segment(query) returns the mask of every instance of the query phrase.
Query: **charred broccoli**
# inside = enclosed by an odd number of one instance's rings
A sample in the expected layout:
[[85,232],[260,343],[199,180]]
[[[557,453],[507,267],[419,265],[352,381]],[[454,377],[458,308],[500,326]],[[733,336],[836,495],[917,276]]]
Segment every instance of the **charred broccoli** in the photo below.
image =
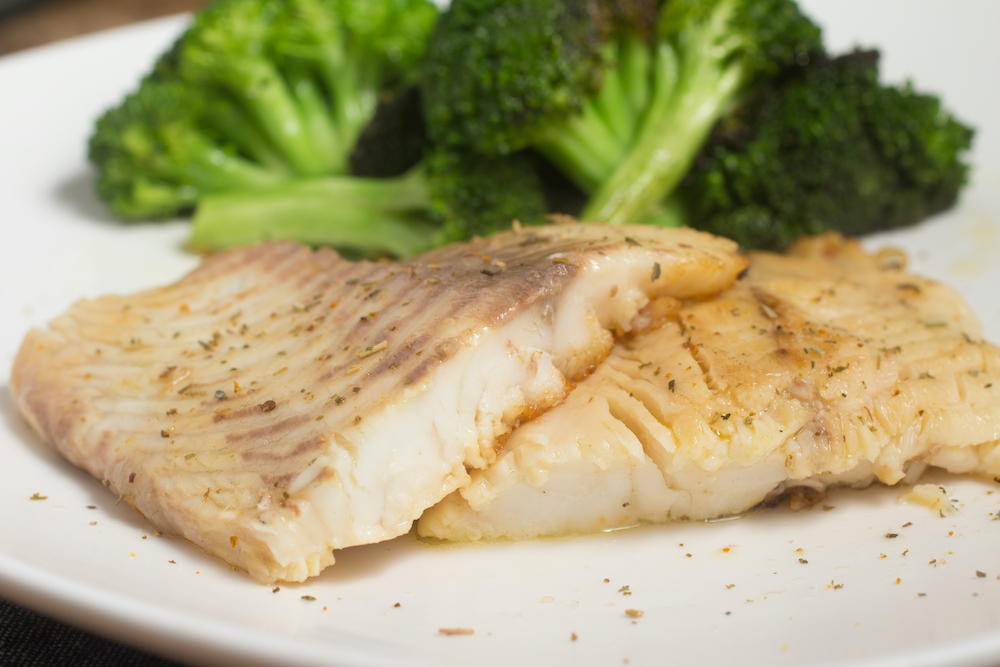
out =
[[974,133],[944,110],[937,98],[915,92],[911,86],[883,86],[878,79],[878,52],[867,51],[815,62],[804,74],[768,91],[719,123],[672,202],[683,223],[738,240],[745,247],[781,249],[802,234],[817,234],[832,228],[850,236],[912,224],[953,205],[969,171],[963,159]]

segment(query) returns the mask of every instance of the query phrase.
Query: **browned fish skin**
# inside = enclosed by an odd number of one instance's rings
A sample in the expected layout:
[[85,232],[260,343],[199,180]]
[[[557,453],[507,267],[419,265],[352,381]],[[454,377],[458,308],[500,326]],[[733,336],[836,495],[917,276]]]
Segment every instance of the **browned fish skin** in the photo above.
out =
[[865,254],[858,244],[830,235],[798,243],[787,256],[754,253],[746,277],[713,298],[686,303],[674,320],[657,329],[621,340],[609,357],[563,403],[511,433],[493,465],[471,472],[472,482],[426,512],[417,526],[423,536],[459,540],[580,532],[675,519],[704,519],[743,512],[769,496],[799,485],[820,489],[832,484],[896,483],[908,476],[914,480],[928,463],[958,473],[1000,474],[1000,349],[981,339],[978,321],[958,295],[947,286],[904,272],[899,253]]
[[663,303],[712,293],[729,286],[747,262],[730,242],[686,230],[564,225],[509,233],[443,249],[406,264],[347,262],[328,250],[313,251],[292,243],[263,244],[214,256],[176,284],[161,289],[80,302],[44,329],[29,332],[15,361],[10,388],[21,411],[37,432],[72,462],[88,470],[145,515],[159,530],[178,533],[261,581],[302,580],[334,562],[333,549],[387,539],[406,532],[423,510],[468,482],[467,467],[487,466],[495,457],[495,442],[522,419],[556,404],[612,348],[612,333],[645,325]]

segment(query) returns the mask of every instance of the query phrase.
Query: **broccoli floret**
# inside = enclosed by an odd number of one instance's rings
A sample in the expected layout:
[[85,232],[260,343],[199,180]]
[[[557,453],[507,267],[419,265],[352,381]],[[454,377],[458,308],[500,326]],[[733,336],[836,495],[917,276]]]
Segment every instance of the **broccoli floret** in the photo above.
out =
[[360,3],[349,0],[220,0],[195,15],[194,23],[182,41],[178,58],[180,75],[188,82],[229,95],[274,145],[296,174],[304,176],[346,172],[349,154],[359,133],[374,114],[380,92],[410,81],[438,11],[425,0],[379,0]]
[[204,250],[215,250],[266,240],[290,238],[315,245],[331,245],[361,256],[392,255],[403,258],[450,242],[488,234],[511,226],[513,219],[525,224],[543,224],[546,212],[545,197],[529,158],[523,154],[489,158],[436,150],[403,175],[390,178],[336,176],[294,181],[255,191],[208,196],[202,199],[195,214],[192,246]]
[[110,203],[117,214],[128,219],[167,217],[195,206],[203,195],[240,190],[297,179],[347,173],[350,154],[360,133],[373,116],[380,96],[412,85],[430,31],[439,11],[427,0],[218,0],[194,15],[192,25],[160,60],[136,92],[98,121],[90,146],[90,158],[98,170],[99,194]]
[[655,0],[454,0],[434,31],[427,53],[423,89],[430,134],[438,142],[469,147],[484,153],[500,153],[532,146],[551,160],[591,197],[580,217],[619,223],[639,221],[655,212],[660,202],[681,179],[716,121],[752,88],[808,61],[812,54],[822,52],[819,29],[789,0],[667,0],[662,6]]
[[915,92],[911,86],[882,86],[878,79],[878,52],[870,51],[814,62],[803,75],[769,91],[720,122],[674,199],[683,222],[736,240],[746,247],[781,249],[802,234],[815,234],[832,229],[853,236],[911,224],[953,205],[969,171],[964,159],[974,132],[946,113],[937,98]]
[[503,156],[486,158],[468,153],[459,153],[439,149],[431,154],[426,161],[431,183],[432,201],[432,215],[441,225],[432,242],[436,245],[487,235],[509,228],[514,220],[526,225],[544,224],[548,208],[543,188],[530,155],[524,152]]
[[631,0],[631,4],[566,0],[454,0],[437,25],[428,47],[422,84],[429,129],[435,142],[464,147],[485,154],[504,154],[532,147],[551,159],[580,187],[589,191],[613,170],[628,144],[644,100],[649,57],[643,34],[650,32],[656,13],[654,0]]
[[581,214],[584,219],[602,220],[617,224],[638,221],[654,211],[684,176],[715,123],[751,91],[805,65],[823,51],[820,29],[801,12],[793,0],[667,0],[658,18],[654,43],[656,57],[650,99],[630,150],[611,176],[603,181]]
[[99,196],[108,202],[118,216],[125,219],[152,219],[168,217],[194,207],[200,195],[210,192],[246,189],[273,184],[291,178],[293,174],[276,160],[248,158],[202,120],[210,114],[226,116],[229,106],[222,100],[212,100],[192,93],[191,89],[179,81],[152,76],[144,80],[137,91],[127,96],[121,105],[109,111],[98,121],[89,146],[90,159],[99,169],[97,184]]

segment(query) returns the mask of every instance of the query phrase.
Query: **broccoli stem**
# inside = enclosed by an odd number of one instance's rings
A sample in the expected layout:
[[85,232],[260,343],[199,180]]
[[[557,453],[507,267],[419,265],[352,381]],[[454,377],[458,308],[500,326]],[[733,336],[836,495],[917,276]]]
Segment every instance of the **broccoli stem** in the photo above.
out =
[[314,143],[317,152],[325,157],[325,173],[346,173],[348,169],[348,156],[351,146],[345,145],[335,124],[322,92],[311,72],[302,65],[289,66],[286,76],[289,87],[298,104],[304,127]]
[[194,188],[182,187],[153,181],[141,176],[133,183],[127,196],[111,196],[110,204],[117,215],[126,220],[140,220],[166,217],[195,206],[197,193]]
[[539,131],[535,140],[536,148],[564,172],[578,186],[587,192],[591,191],[613,172],[626,148],[618,139],[592,103],[584,104],[581,114],[559,124],[549,124]]
[[630,100],[625,92],[625,88],[617,52],[617,45],[612,43],[603,47],[604,59],[607,65],[604,71],[604,79],[600,90],[594,101],[595,109],[605,122],[617,141],[624,146],[628,146],[631,141],[636,121],[636,112],[630,104]]
[[584,105],[580,114],[561,124],[548,126],[539,131],[535,143],[538,150],[557,166],[579,187],[586,192],[592,192],[602,183],[611,176],[635,141],[636,129],[648,99],[652,64],[648,47],[639,36],[629,33],[616,42],[604,46],[604,60],[607,64],[601,87],[594,99]]
[[643,39],[636,34],[628,33],[619,43],[618,65],[619,77],[622,81],[623,95],[637,115],[645,108],[649,100],[650,78],[653,72],[653,62],[649,47]]
[[297,105],[282,77],[270,62],[249,60],[242,63],[239,71],[232,74],[237,85],[230,85],[229,89],[250,112],[265,134],[297,174],[303,176],[316,176],[327,173],[326,160],[307,132]]
[[313,245],[328,245],[355,250],[367,255],[390,254],[404,258],[428,248],[436,227],[427,221],[425,214],[432,204],[422,169],[416,168],[403,176],[391,179],[372,179],[336,176],[292,182],[256,191],[205,196],[200,201],[195,215],[191,244],[198,249],[215,250],[267,240],[290,239]]
[[625,224],[649,215],[684,176],[717,120],[724,114],[742,88],[747,77],[740,61],[728,61],[725,49],[712,48],[718,41],[719,22],[714,22],[699,31],[692,31],[683,47],[684,57],[679,59],[682,64],[675,85],[670,81],[677,59],[660,48],[658,72],[666,77],[657,84],[647,113],[632,149],[614,172],[594,192],[580,216],[584,220],[604,221],[613,224]]
[[660,204],[657,209],[639,221],[640,223],[667,228],[674,228],[686,226],[691,226],[689,222],[689,216],[685,206],[675,191],[663,201]]
[[350,153],[361,133],[373,116],[378,103],[379,88],[367,82],[378,80],[375,76],[367,76],[360,58],[347,57],[346,65],[331,57],[323,62],[320,68],[333,101],[334,117],[346,155]]
[[267,137],[261,132],[252,118],[230,101],[219,99],[210,104],[206,116],[209,126],[235,145],[242,154],[275,171],[281,172],[289,176],[294,175],[294,171],[285,159],[276,149]]
[[277,184],[289,178],[285,172],[263,168],[255,163],[223,151],[201,134],[191,130],[186,126],[168,126],[162,128],[160,136],[169,157],[159,157],[148,163],[148,173],[157,177],[195,185],[200,192],[206,192],[264,187]]

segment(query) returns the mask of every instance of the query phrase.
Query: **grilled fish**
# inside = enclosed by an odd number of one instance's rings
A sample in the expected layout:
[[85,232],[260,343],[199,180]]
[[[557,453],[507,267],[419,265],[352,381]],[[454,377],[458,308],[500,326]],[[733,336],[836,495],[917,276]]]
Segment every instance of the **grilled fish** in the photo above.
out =
[[384,540],[406,533],[423,511],[469,483],[469,471],[494,464],[500,441],[520,423],[556,405],[610,353],[615,336],[656,325],[684,299],[706,296],[729,287],[747,264],[733,243],[692,231],[568,224],[508,232],[436,251],[406,264],[346,261],[329,250],[316,251],[290,242],[268,243],[215,255],[174,285],[129,296],[110,296],[78,303],[44,329],[29,332],[14,363],[11,391],[22,414],[40,435],[71,462],[89,471],[143,514],[161,532],[179,534],[261,582],[305,580],[334,562],[334,550]]
[[827,236],[798,243],[787,256],[755,252],[746,276],[721,295],[684,304],[677,318],[658,328],[623,337],[609,357],[558,406],[512,432],[492,465],[471,472],[471,482],[425,513],[418,524],[419,534],[454,541],[586,532],[641,523],[734,515],[798,486],[820,491],[830,485],[894,484],[933,465],[955,472],[1000,476],[1000,349],[981,340],[978,322],[954,290],[905,272],[900,253],[865,254],[857,243]]

